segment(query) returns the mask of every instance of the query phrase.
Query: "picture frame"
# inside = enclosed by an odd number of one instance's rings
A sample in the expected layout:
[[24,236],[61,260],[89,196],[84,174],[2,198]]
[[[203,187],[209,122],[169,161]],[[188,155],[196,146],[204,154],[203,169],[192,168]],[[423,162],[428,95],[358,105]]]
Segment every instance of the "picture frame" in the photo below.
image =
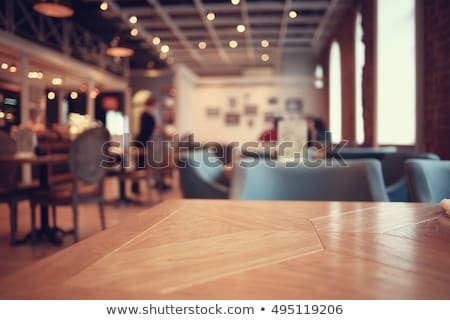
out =
[[215,118],[219,117],[220,113],[220,109],[217,107],[208,107],[206,110],[206,116],[209,118]]
[[256,116],[258,112],[258,107],[255,105],[246,105],[244,108],[244,114],[248,116]]
[[228,126],[238,126],[240,123],[240,113],[230,112],[225,114],[225,124]]

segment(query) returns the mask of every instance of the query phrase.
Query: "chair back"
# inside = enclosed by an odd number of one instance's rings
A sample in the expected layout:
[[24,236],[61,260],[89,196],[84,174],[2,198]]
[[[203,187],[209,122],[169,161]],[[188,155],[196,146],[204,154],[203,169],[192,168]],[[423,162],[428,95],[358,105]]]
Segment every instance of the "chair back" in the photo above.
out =
[[186,198],[228,198],[228,188],[221,184],[220,181],[224,172],[224,166],[218,157],[212,153],[202,150],[194,150],[180,155],[178,163],[179,167],[180,184],[183,195]]
[[439,157],[435,154],[412,151],[405,150],[386,154],[381,163],[384,181],[388,191],[388,195],[391,201],[402,202],[410,201],[407,184],[405,170],[405,162],[409,159],[430,159],[439,160]]
[[290,166],[281,162],[276,162],[274,166],[269,166],[265,161],[261,161],[249,167],[245,167],[245,163],[236,164],[233,170],[233,174],[230,198],[248,200],[304,200],[327,201],[388,201],[382,177],[380,161],[373,159],[351,160],[346,162],[348,166],[341,166],[336,162],[326,161],[321,167],[309,167],[304,164],[298,164]]
[[107,142],[109,138],[109,134],[107,130],[103,128],[92,128],[94,129],[89,129],[78,136],[70,147],[69,156],[70,169],[75,179],[88,183],[98,182],[103,179],[106,173],[106,168],[102,165],[104,160],[106,159],[107,151]]
[[399,179],[405,178],[405,164],[406,160],[411,159],[427,159],[438,160],[440,159],[438,155],[430,153],[426,153],[414,151],[399,151],[386,154],[381,163],[384,181],[386,186],[396,183]]
[[[15,189],[17,178],[17,166],[13,164],[9,165],[0,165],[0,193],[5,193]],[[11,136],[4,132],[0,130],[0,156],[11,157],[15,155],[17,150],[15,140]]]
[[344,148],[337,153],[333,151],[328,152],[327,155],[328,158],[339,158],[341,157],[346,160],[359,159],[375,159],[382,160],[386,155],[397,151],[397,147],[393,146],[389,146],[385,147],[368,148],[364,147],[352,147]]
[[409,190],[413,201],[422,202],[432,202],[437,203],[441,201],[442,199],[450,197],[450,161],[426,160],[420,160],[412,159],[406,161],[406,171]]

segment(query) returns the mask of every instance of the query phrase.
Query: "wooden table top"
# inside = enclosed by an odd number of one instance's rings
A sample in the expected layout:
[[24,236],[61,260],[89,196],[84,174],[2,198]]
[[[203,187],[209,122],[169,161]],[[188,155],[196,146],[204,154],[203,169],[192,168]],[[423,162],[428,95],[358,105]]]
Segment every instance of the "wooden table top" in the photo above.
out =
[[0,281],[0,298],[53,299],[450,299],[450,220],[435,204],[389,203],[256,201],[252,202],[225,200],[171,200],[145,211],[120,225],[99,233],[56,254],[32,264]]

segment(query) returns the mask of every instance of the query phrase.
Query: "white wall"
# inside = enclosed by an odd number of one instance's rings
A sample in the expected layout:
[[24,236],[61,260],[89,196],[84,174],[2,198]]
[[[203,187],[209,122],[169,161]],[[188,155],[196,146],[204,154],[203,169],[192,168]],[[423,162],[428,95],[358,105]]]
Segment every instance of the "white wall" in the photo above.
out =
[[[196,77],[187,67],[183,66],[178,70],[176,78],[177,98],[177,130],[181,134],[193,131],[196,141],[241,142],[257,140],[261,132],[272,124],[264,121],[264,113],[269,112],[275,112],[281,114],[285,111],[286,99],[301,99],[303,103],[303,115],[310,115],[321,117],[325,116],[322,90],[314,88],[313,84],[314,80],[312,76],[301,75],[297,76],[278,76],[267,74],[250,74],[238,77]],[[240,114],[240,124],[236,126],[230,126],[225,124],[225,113],[234,112]],[[244,115],[245,105],[257,105],[257,116]],[[207,108],[219,108],[219,113],[218,117],[207,117]],[[275,104],[269,103],[269,98],[275,98],[279,101]],[[230,107],[230,99],[235,99],[235,107]],[[248,121],[253,121],[253,126],[249,126]]]

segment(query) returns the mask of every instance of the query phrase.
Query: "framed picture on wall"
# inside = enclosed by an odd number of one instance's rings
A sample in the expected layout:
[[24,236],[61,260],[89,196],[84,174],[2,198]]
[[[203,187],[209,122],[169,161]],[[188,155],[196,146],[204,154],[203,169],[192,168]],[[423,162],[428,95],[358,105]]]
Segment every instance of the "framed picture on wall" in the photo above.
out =
[[289,113],[295,113],[299,114],[303,112],[303,101],[302,99],[294,98],[289,98],[286,100],[285,111]]
[[206,110],[206,116],[209,118],[216,118],[220,115],[220,111],[218,107],[208,107]]
[[230,112],[225,114],[225,124],[228,126],[238,126],[240,123],[240,113]]
[[267,102],[268,102],[269,105],[277,105],[278,103],[278,98],[276,97],[269,97]]
[[229,107],[231,108],[235,108],[237,105],[237,99],[234,97],[230,97],[229,100]]
[[246,105],[244,108],[244,114],[250,116],[256,116],[258,111],[258,107],[255,105]]

